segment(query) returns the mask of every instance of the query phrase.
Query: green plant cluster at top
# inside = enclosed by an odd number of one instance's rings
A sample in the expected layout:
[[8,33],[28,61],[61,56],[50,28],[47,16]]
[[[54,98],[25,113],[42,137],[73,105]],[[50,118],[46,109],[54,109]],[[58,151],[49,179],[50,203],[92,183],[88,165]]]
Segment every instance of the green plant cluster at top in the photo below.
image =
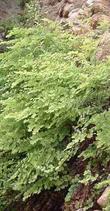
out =
[[[98,176],[98,171],[93,176],[91,170],[96,164],[99,159],[105,168],[109,159],[110,145],[110,112],[107,106],[110,94],[110,62],[102,63],[96,63],[95,58],[95,50],[97,45],[97,41],[92,40],[92,38],[75,37],[62,31],[52,23],[45,23],[34,28],[16,28],[12,30],[9,36],[15,38],[7,42],[7,51],[0,55],[0,195],[1,199],[0,202],[1,210],[4,202],[6,204],[10,202],[10,193],[14,192],[15,197],[20,195],[25,199],[35,193],[39,193],[43,190],[52,188],[59,189],[74,185],[74,178],[69,172],[67,161],[76,154],[81,142],[94,136],[96,137],[94,142],[82,153],[83,159],[88,159],[88,166],[81,178],[77,175],[79,179],[78,183],[87,183],[94,182]],[[106,178],[101,177],[100,182],[107,184]]]

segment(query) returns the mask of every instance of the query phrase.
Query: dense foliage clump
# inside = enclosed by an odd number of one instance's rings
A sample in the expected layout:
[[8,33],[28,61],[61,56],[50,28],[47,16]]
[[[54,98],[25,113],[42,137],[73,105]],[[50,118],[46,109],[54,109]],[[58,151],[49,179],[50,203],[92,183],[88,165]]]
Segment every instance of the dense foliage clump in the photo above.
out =
[[[95,50],[98,42],[91,39],[93,38],[76,37],[66,34],[53,24],[44,23],[33,28],[17,28],[13,29],[9,36],[11,41],[7,41],[7,52],[0,54],[0,135],[0,188],[1,206],[10,202],[10,195],[16,198],[20,196],[25,199],[35,193],[39,193],[43,190],[52,188],[56,189],[69,188],[68,199],[74,190],[77,176],[77,184],[94,184],[92,189],[106,186],[109,182],[107,168],[109,163],[110,139],[110,112],[109,108],[110,102],[110,62],[98,63],[95,59]],[[86,160],[86,164],[82,174],[76,173],[74,168],[71,173],[69,166],[69,162],[75,157],[81,158],[82,162]],[[79,150],[83,143],[88,146]]]

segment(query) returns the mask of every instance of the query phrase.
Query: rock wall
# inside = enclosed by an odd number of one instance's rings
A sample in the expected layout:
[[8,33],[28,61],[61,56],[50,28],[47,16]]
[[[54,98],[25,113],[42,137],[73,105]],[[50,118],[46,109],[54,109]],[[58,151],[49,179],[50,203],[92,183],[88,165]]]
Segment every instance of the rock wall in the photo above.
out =
[[63,0],[40,0],[40,4],[42,13],[47,17],[61,22],[69,23],[73,24],[72,31],[73,33],[78,34],[83,34],[95,29],[100,25],[100,23],[104,21],[109,23],[110,21],[110,1],[108,0]]
[[[47,17],[53,20],[56,20],[62,23],[66,23],[71,25],[71,32],[75,34],[84,34],[88,32],[97,28],[100,24],[100,22],[105,21],[110,23],[110,0],[59,0],[36,0],[39,4],[41,8],[41,11],[42,15]],[[4,19],[8,19],[8,18],[16,15],[21,13],[21,6],[24,6],[26,0],[0,0],[0,20]]]
[[0,20],[8,19],[9,18],[21,13],[21,10],[20,1],[16,0],[0,0]]

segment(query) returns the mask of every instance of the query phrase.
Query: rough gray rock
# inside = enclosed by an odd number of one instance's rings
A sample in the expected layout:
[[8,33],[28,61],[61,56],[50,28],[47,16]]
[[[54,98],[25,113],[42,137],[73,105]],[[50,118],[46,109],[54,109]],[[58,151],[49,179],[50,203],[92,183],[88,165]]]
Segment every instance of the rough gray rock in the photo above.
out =
[[4,19],[8,19],[9,18],[16,15],[17,13],[18,15],[21,11],[20,5],[19,5],[17,0],[0,0],[0,20]]

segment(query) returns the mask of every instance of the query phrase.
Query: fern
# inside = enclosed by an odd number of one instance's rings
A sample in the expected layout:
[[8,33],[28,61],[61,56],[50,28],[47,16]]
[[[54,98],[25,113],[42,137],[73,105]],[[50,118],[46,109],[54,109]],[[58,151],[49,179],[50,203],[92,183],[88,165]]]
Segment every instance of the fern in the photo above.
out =
[[[25,199],[35,193],[39,193],[43,190],[52,188],[59,189],[73,185],[74,188],[74,178],[69,172],[67,163],[78,151],[81,142],[85,141],[87,137],[92,138],[95,133],[96,140],[82,153],[83,159],[89,159],[89,171],[88,166],[82,178],[78,177],[80,182],[94,182],[97,178],[98,171],[94,177],[91,172],[92,165],[95,165],[96,159],[100,160],[106,165],[109,159],[110,115],[110,110],[104,111],[104,107],[108,101],[110,93],[110,62],[102,63],[93,62],[93,57],[95,60],[95,50],[98,43],[89,38],[74,37],[62,31],[54,24],[45,23],[34,28],[16,28],[11,31],[9,37],[13,35],[14,39],[8,42],[8,51],[0,55],[1,65],[0,63],[1,74],[0,121],[0,193],[2,198],[6,199],[6,193],[9,191],[15,191],[15,196],[21,196]],[[90,123],[94,125],[90,130],[89,128]],[[6,203],[9,203],[8,196]],[[77,65],[78,60],[81,65]],[[95,161],[93,158],[95,155]]]

